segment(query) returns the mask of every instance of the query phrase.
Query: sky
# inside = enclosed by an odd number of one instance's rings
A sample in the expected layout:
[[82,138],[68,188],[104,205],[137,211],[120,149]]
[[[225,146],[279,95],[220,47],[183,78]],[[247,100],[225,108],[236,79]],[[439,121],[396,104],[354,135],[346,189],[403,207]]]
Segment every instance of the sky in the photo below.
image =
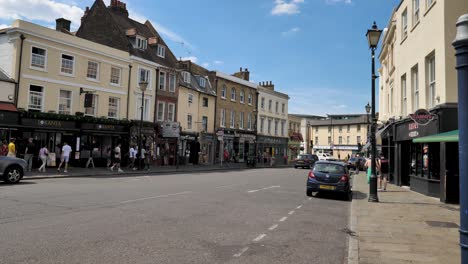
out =
[[[386,27],[393,9],[399,4],[400,0],[192,0],[151,0],[124,0],[130,13],[130,17],[138,21],[150,20],[174,53],[178,58],[189,59],[211,70],[217,70],[230,74],[239,71],[240,67],[249,69],[251,81],[258,83],[264,81],[272,81],[276,90],[290,95],[289,113],[317,115],[365,113],[364,107],[371,99],[371,57],[365,34],[375,20],[380,29]],[[14,19],[22,19],[48,27],[55,28],[55,18],[63,17],[72,20],[72,31],[77,29],[86,6],[91,6],[95,0],[0,0],[0,28],[9,26]],[[110,0],[103,1],[108,5]]]

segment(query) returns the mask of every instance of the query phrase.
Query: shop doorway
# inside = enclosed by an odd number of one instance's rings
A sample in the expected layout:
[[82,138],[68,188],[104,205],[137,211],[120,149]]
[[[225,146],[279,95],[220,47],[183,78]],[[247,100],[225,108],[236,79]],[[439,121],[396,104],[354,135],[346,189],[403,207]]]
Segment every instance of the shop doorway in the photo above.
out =
[[459,204],[459,170],[458,147],[458,143],[453,143],[447,142],[446,145],[446,199],[447,203],[452,203]]

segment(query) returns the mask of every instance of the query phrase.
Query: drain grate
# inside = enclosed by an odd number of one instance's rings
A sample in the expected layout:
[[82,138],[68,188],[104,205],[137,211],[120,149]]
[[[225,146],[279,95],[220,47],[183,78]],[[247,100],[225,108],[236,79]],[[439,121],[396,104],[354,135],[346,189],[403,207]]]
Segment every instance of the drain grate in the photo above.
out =
[[459,226],[455,223],[451,222],[435,221],[425,221],[425,223],[431,227],[451,228],[459,228]]

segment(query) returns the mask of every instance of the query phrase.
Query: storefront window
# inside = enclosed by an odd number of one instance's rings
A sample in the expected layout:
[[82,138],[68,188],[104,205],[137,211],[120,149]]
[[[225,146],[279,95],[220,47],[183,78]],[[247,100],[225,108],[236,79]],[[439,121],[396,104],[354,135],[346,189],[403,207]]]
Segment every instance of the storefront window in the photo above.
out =
[[410,150],[411,151],[410,155],[411,159],[410,164],[410,175],[424,178],[428,179],[439,180],[440,178],[440,168],[439,163],[440,147],[439,143],[435,143],[431,144],[412,144]]

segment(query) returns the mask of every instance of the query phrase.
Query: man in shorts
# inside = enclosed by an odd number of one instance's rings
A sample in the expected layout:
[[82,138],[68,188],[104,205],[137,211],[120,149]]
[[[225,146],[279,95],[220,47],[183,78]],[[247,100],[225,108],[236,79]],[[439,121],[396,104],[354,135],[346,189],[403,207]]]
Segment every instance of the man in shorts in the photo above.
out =
[[[383,154],[381,154],[380,161],[379,160],[380,168],[380,177],[378,178],[379,182],[378,184],[380,192],[381,191],[386,191],[387,184],[389,172],[389,160],[385,158]],[[382,183],[383,181],[383,185]]]
[[63,164],[64,162],[65,164],[64,169],[64,173],[67,173],[68,165],[70,157],[70,155],[72,151],[71,147],[65,142],[62,148],[61,163],[60,163],[58,168],[57,170],[59,173],[61,168]]
[[124,171],[120,168],[121,158],[121,145],[120,143],[115,147],[114,152],[114,163],[110,169],[112,172],[114,168],[115,167],[116,167],[120,173]]

